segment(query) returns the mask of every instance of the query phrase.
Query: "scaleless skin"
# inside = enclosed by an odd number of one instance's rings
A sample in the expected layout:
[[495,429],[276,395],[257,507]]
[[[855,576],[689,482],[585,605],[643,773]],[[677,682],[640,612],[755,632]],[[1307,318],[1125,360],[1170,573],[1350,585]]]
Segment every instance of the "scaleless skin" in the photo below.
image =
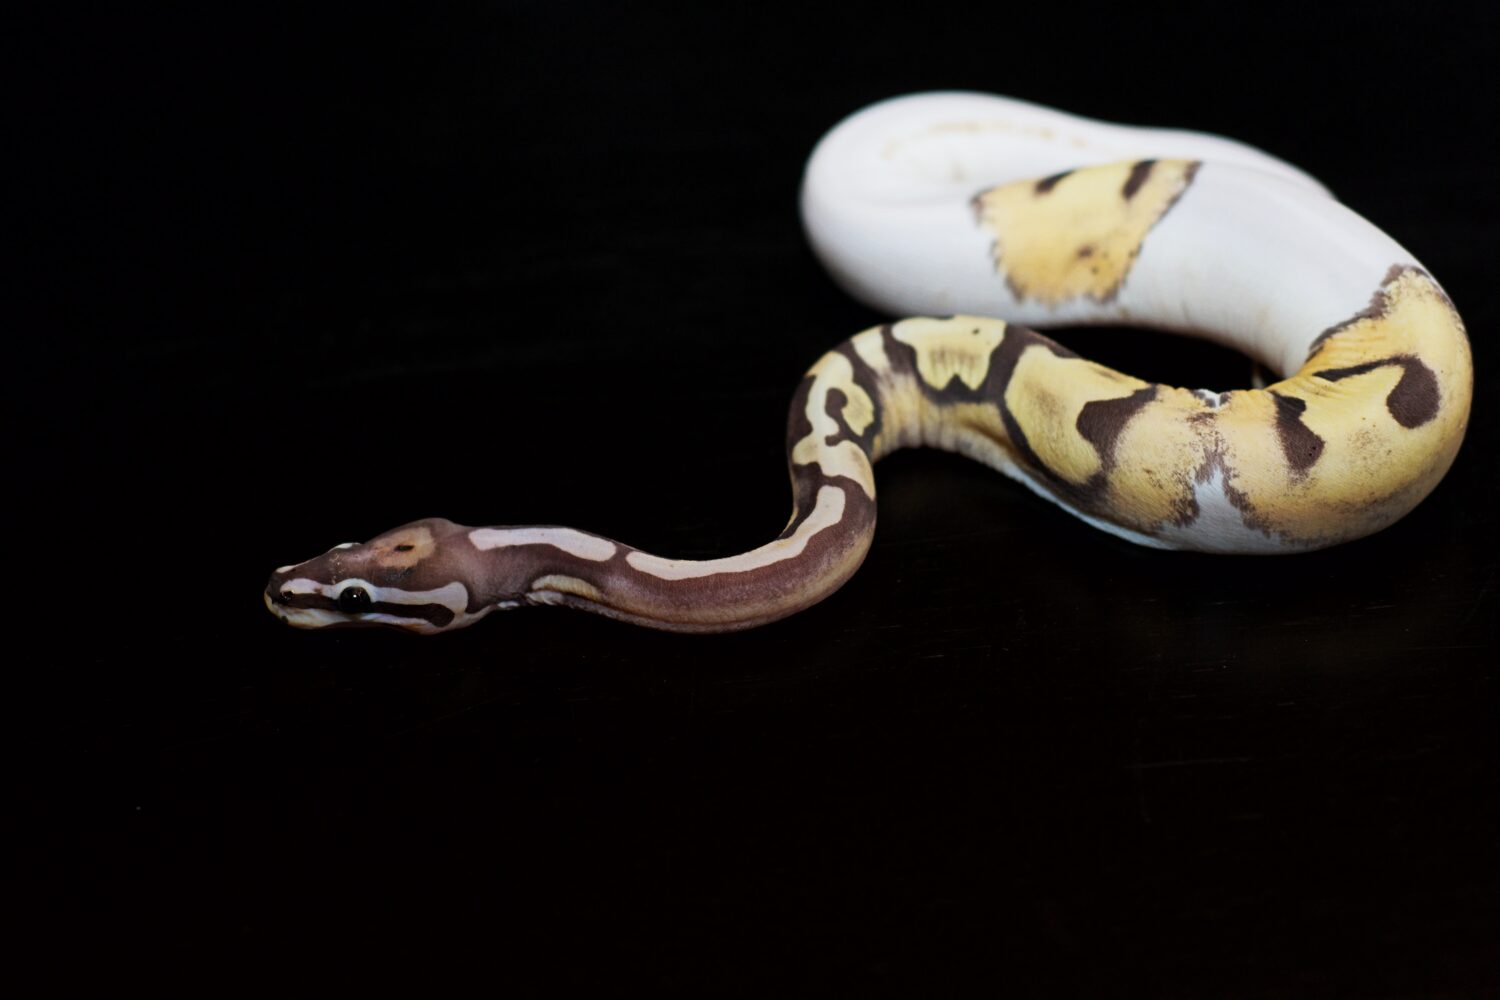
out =
[[[828,596],[857,570],[876,526],[873,462],[900,447],[929,446],[966,454],[1009,475],[1096,527],[1149,547],[1231,553],[1290,553],[1320,548],[1376,532],[1411,510],[1447,472],[1464,435],[1472,388],[1471,356],[1462,323],[1441,288],[1406,251],[1297,170],[1249,147],[1207,135],[1108,125],[989,95],[938,93],[883,101],[845,120],[822,140],[808,164],[801,203],[808,234],[827,268],[852,295],[886,313],[976,313],[904,320],[862,332],[824,355],[805,376],[792,402],[787,442],[794,498],[792,519],[778,538],[748,553],[707,561],[671,560],[565,526],[468,528],[442,519],[424,520],[274,572],[264,596],[269,609],[295,627],[385,624],[427,633],[466,626],[495,610],[535,604],[565,605],[668,631],[715,632],[753,627],[794,613]],[[1287,377],[1264,389],[1193,391],[1140,381],[1082,358],[1022,325],[1117,323],[1177,330],[1227,343]]]

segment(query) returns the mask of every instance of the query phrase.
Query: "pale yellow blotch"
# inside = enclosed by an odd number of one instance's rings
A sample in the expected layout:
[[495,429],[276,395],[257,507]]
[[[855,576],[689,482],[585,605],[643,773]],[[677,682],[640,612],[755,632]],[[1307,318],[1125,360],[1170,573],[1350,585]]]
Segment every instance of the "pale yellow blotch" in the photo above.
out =
[[913,318],[896,324],[890,329],[894,338],[914,349],[919,376],[934,389],[945,389],[955,377],[971,389],[978,390],[988,375],[991,355],[1004,339],[1006,325],[1003,321],[978,317],[959,316],[949,319]]
[[1453,390],[1452,380],[1472,378],[1472,366],[1468,341],[1462,323],[1450,303],[1431,277],[1416,269],[1406,269],[1383,287],[1384,315],[1355,321],[1322,343],[1299,374],[1351,366],[1367,361],[1402,354],[1418,355],[1437,375],[1444,389]]
[[397,570],[411,567],[432,554],[436,547],[434,538],[430,530],[424,527],[402,529],[381,537],[370,543],[374,563],[381,568]]
[[827,438],[838,434],[842,429],[839,422],[827,413],[827,398],[831,389],[840,389],[847,401],[841,414],[854,432],[859,434],[874,418],[874,403],[866,392],[854,382],[853,366],[843,354],[831,353],[821,358],[808,373],[815,379],[809,392],[805,415],[813,430],[792,447],[792,462],[799,465],[817,464],[828,476],[845,476],[857,482],[869,497],[874,497],[874,476],[869,459],[856,442],[845,439],[832,446],[826,444]]
[[1021,353],[1005,395],[1005,403],[1033,450],[1049,469],[1074,485],[1082,485],[1102,469],[1101,457],[1095,446],[1077,431],[1077,418],[1088,402],[1124,398],[1149,385],[1078,357],[1059,357],[1043,344],[1033,344]]
[[534,592],[544,591],[567,594],[595,601],[602,601],[602,594],[595,586],[581,579],[571,576],[559,574],[551,574],[539,578],[532,583],[530,589]]
[[890,363],[885,351],[883,337],[881,328],[877,327],[862,332],[854,336],[850,342],[857,356],[879,376],[890,370]]
[[850,383],[848,387],[840,386],[846,397],[846,403],[841,411],[841,415],[846,424],[855,435],[862,435],[877,416],[874,402],[866,391],[853,382],[853,371],[850,365]]
[[1150,230],[1187,188],[1198,163],[1190,160],[1157,160],[1129,198],[1123,193],[1137,164],[1131,161],[1075,170],[1042,191],[1034,181],[1009,184],[985,192],[977,198],[980,223],[995,236],[995,263],[1018,298],[1056,304],[1081,295],[1102,301],[1111,298],[1123,284]]

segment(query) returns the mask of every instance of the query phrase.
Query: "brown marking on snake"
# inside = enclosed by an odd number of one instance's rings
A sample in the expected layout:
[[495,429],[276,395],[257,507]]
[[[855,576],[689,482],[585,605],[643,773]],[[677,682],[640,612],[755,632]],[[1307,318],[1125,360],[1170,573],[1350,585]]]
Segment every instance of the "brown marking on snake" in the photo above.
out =
[[1302,422],[1302,414],[1306,411],[1307,402],[1300,398],[1271,391],[1275,406],[1275,427],[1285,456],[1295,475],[1301,477],[1319,459],[1325,447],[1325,441]]
[[794,392],[790,407],[790,416],[787,427],[786,446],[789,454],[797,443],[813,433],[814,428],[806,413],[807,406],[815,378],[810,373],[803,378]]
[[1403,370],[1398,382],[1386,398],[1386,406],[1393,418],[1403,427],[1413,429],[1435,418],[1440,404],[1440,394],[1436,375],[1427,365],[1414,355],[1404,354],[1338,369],[1329,369],[1312,373],[1315,377],[1332,382],[1359,375],[1390,365],[1399,365]]
[[1061,181],[1071,174],[1073,170],[1067,170],[1038,180],[1035,182],[1033,190],[1035,195],[1040,196],[1048,193]]
[[1100,456],[1101,470],[1091,479],[1099,479],[1099,489],[1103,488],[1103,479],[1115,467],[1115,450],[1118,439],[1128,423],[1145,407],[1157,398],[1160,386],[1151,384],[1127,396],[1115,399],[1090,401],[1083,406],[1075,422],[1079,434],[1093,446]]
[[924,393],[933,393],[932,389],[920,376],[917,366],[917,354],[915,348],[901,341],[894,336],[892,324],[885,324],[880,329],[883,348],[893,374],[913,377]]
[[435,541],[431,529],[419,524],[396,529],[372,542],[375,562],[379,567],[393,571],[408,571],[435,552]]
[[1071,503],[1082,504],[1091,500],[1077,484],[1070,483],[1049,467],[1032,448],[1023,430],[1005,402],[1005,394],[1022,353],[1031,345],[1041,345],[1061,358],[1078,358],[1077,354],[1047,337],[1021,326],[1007,324],[1002,340],[991,354],[985,379],[977,388],[971,388],[955,375],[944,387],[933,387],[918,373],[916,348],[896,339],[889,324],[881,328],[883,344],[893,371],[911,375],[922,394],[939,405],[969,402],[989,403],[996,407],[1006,432],[1006,442],[1016,458],[1044,478],[1043,484]]
[[1134,164],[1121,191],[1122,197],[1127,200],[1131,199],[1146,182],[1157,161],[1154,159],[1140,160]]
[[836,421],[840,428],[839,432],[825,439],[825,445],[834,446],[844,440],[853,440],[873,460],[874,446],[884,425],[884,415],[877,375],[853,347],[850,342],[844,341],[832,352],[840,354],[850,363],[853,374],[851,381],[864,392],[873,404],[873,417],[862,434],[855,434],[844,418],[843,412],[849,398],[842,390],[835,387],[829,391],[826,412]]
[[[1049,467],[1033,449],[1024,432],[1005,401],[1006,392],[1022,353],[1031,346],[1040,345],[1061,358],[1074,358],[1078,355],[1052,340],[1023,327],[1007,326],[1003,339],[992,354],[986,380],[974,394],[978,398],[992,402],[997,406],[1012,447],[1027,465],[1045,477],[1049,485],[1076,502],[1082,498],[1074,496],[1080,488],[1066,480]],[[948,388],[950,393],[958,380],[952,380]],[[967,389],[958,381],[958,387]]]

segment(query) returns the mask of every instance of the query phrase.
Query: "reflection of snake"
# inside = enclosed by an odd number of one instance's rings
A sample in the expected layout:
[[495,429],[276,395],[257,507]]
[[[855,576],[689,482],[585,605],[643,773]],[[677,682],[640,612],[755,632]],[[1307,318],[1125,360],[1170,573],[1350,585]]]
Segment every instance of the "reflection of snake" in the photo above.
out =
[[1202,334],[1236,348],[1289,377],[1263,390],[1193,391],[1145,382],[1095,364],[1024,327],[970,315],[909,319],[862,332],[819,359],[795,393],[787,436],[795,508],[779,538],[742,555],[707,561],[665,559],[583,531],[559,527],[472,528],[428,519],[275,572],[266,591],[267,606],[292,625],[389,624],[427,633],[467,625],[495,608],[558,603],[665,630],[719,631],[750,627],[799,611],[831,593],[855,571],[870,545],[875,523],[873,461],[900,447],[923,445],[958,451],[991,465],[1097,527],[1146,546],[1240,553],[1298,552],[1357,538],[1392,524],[1431,491],[1452,462],[1464,433],[1473,384],[1469,348],[1461,322],[1441,288],[1406,251],[1298,171],[1251,148],[1206,135],[1108,126],[999,97],[929,93],[876,104],[843,122],[821,141],[806,170],[802,211],[814,246],[833,275],[857,298],[890,314],[973,312],[1030,324],[1120,323]]

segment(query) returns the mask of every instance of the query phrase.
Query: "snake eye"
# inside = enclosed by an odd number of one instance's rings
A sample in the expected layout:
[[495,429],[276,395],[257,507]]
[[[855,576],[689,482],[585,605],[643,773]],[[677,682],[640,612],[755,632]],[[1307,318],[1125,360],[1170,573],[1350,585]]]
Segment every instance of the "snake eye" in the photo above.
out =
[[371,605],[371,597],[367,591],[359,587],[351,587],[342,591],[337,598],[338,607],[341,612],[348,614],[357,614],[367,611]]

